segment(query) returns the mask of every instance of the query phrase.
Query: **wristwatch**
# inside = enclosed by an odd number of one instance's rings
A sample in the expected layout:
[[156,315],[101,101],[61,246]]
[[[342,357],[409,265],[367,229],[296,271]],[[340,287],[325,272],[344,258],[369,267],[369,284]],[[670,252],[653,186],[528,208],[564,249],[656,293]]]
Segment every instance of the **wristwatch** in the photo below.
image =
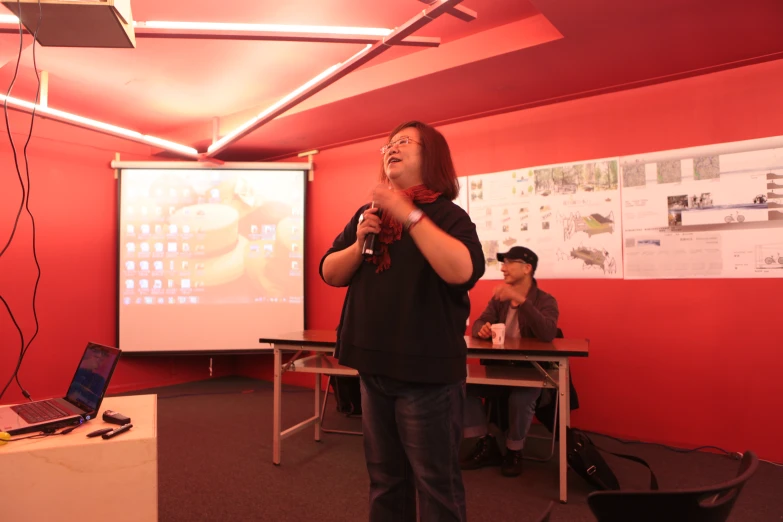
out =
[[417,208],[410,212],[407,217],[403,225],[405,230],[409,230],[413,227],[420,222],[424,215],[423,211]]

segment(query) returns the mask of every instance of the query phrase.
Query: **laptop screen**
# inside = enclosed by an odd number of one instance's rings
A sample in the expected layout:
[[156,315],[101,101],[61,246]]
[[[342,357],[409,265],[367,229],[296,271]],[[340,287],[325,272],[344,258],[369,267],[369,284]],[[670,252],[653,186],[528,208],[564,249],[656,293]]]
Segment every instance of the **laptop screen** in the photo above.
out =
[[96,412],[105,392],[110,377],[116,364],[120,350],[90,343],[86,349],[69,388],[66,399],[70,402],[89,412]]

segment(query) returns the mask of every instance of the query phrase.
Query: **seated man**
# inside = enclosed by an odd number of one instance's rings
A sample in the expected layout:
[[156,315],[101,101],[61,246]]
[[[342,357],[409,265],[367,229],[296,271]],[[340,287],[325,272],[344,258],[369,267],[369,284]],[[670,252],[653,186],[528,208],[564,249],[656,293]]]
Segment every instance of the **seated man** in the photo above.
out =
[[[515,246],[506,253],[497,253],[505,283],[497,287],[487,307],[472,327],[472,336],[488,340],[491,336],[491,324],[506,323],[506,338],[534,338],[547,342],[553,340],[557,333],[557,322],[559,314],[557,302],[551,295],[539,289],[534,276],[538,261],[537,255],[527,247]],[[475,469],[490,465],[502,464],[501,471],[503,475],[512,477],[521,474],[522,460],[521,454],[525,439],[535,413],[536,404],[542,388],[512,387],[509,392],[508,411],[509,428],[506,439],[507,453],[502,457],[494,437],[488,433],[486,417],[481,398],[490,386],[468,385],[464,413],[464,438],[480,437],[475,447],[461,463],[462,470]]]

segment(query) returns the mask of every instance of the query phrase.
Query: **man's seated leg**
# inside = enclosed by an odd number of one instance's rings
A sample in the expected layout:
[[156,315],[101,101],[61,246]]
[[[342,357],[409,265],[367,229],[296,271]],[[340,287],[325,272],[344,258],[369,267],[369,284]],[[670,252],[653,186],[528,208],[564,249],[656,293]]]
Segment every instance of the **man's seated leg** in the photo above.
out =
[[495,438],[488,433],[486,414],[480,394],[482,386],[468,385],[464,407],[463,421],[464,425],[463,437],[467,439],[479,437],[477,443],[466,456],[460,462],[461,469],[465,470],[476,469],[492,465],[500,465],[502,458]]
[[538,388],[516,387],[511,391],[509,398],[509,428],[506,440],[506,451],[501,468],[502,475],[513,477],[520,475],[522,470],[522,451],[526,437],[535,414],[535,406],[542,389]]

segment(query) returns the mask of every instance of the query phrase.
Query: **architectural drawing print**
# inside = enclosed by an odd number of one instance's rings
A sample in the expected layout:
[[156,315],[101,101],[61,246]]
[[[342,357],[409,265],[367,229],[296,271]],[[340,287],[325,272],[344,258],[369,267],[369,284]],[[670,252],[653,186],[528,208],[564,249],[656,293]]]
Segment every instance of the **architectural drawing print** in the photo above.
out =
[[470,182],[470,199],[474,201],[477,200],[483,200],[483,180],[479,179],[479,180]]
[[622,166],[623,187],[627,187],[646,186],[645,164],[637,160],[633,162],[624,162]]
[[656,163],[657,175],[657,180],[658,184],[682,182],[682,177],[681,160],[670,160]]
[[580,164],[541,169],[534,170],[536,195],[546,196],[552,194],[572,194],[577,192],[584,169],[584,165]]
[[617,162],[613,160],[603,162],[587,163],[582,171],[582,176],[580,182],[579,189],[586,192],[610,190],[616,190],[618,187],[618,169]]
[[698,157],[693,159],[694,169],[694,180],[698,180],[715,179],[720,178],[720,173],[719,156],[714,156]]
[[616,260],[604,249],[599,249],[584,247],[579,247],[571,250],[571,258],[583,261],[583,269],[592,268],[600,268],[604,273],[612,274],[616,272]]
[[495,266],[497,263],[497,255],[499,246],[498,244],[498,240],[484,240],[486,241],[481,241],[483,252],[485,256],[485,261],[488,267],[491,266]]
[[552,168],[545,168],[543,169],[538,169],[534,170],[534,176],[535,194],[543,196],[548,196],[553,190],[554,185],[552,175]]
[[590,237],[597,234],[608,233],[613,233],[615,221],[613,211],[606,215],[602,215],[597,213],[590,214],[589,216],[583,216],[578,212],[573,213],[565,217],[559,217],[562,223],[564,240],[569,240],[576,232],[584,232]]
[[768,244],[764,245],[755,245],[755,258],[756,268],[761,269],[778,269],[783,270],[783,244]]

